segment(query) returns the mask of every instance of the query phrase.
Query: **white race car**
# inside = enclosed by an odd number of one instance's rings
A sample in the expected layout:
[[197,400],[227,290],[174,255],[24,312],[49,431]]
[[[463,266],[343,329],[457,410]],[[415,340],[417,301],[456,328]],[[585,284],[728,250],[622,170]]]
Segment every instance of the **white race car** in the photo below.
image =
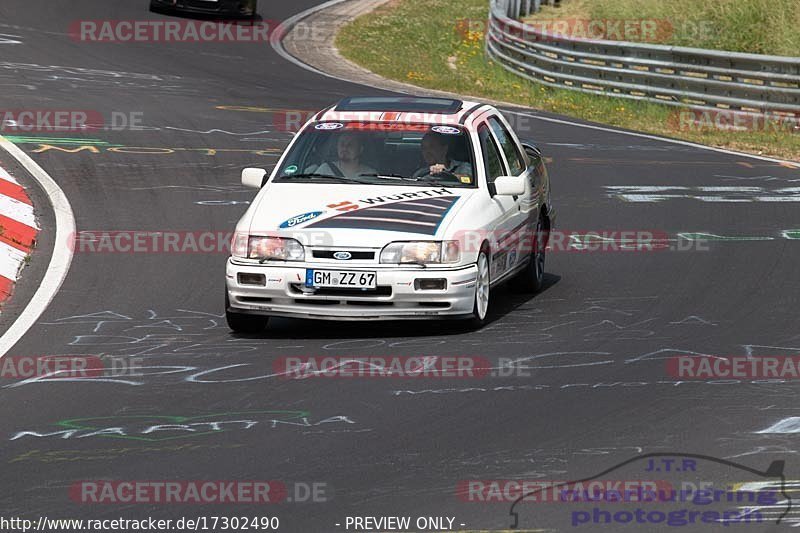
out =
[[554,221],[548,174],[539,150],[521,142],[500,113],[493,106],[448,99],[420,97],[351,97],[315,115],[295,137],[268,178],[265,169],[244,169],[242,183],[261,189],[238,224],[226,270],[226,317],[230,329],[240,332],[262,331],[270,316],[346,320],[465,318],[476,328],[485,324],[493,287],[514,277],[522,289],[535,292],[541,289],[547,240]]

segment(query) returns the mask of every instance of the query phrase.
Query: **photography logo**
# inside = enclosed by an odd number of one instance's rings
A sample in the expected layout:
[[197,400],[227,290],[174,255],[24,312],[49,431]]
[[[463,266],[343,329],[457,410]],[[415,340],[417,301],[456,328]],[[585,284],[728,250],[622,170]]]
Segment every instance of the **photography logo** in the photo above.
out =
[[[785,460],[775,460],[763,471],[746,465],[707,455],[676,452],[642,454],[621,462],[594,475],[572,481],[554,482],[547,486],[534,486],[514,499],[510,507],[511,529],[519,529],[524,505],[526,527],[563,526],[569,523],[573,529],[592,531],[603,528],[610,528],[616,531],[629,530],[665,531],[684,526],[691,530],[705,530],[714,526],[780,524],[792,510],[792,501],[786,489]],[[609,480],[636,479],[636,484]],[[555,501],[562,505],[541,505]],[[613,487],[636,487],[631,490]]]

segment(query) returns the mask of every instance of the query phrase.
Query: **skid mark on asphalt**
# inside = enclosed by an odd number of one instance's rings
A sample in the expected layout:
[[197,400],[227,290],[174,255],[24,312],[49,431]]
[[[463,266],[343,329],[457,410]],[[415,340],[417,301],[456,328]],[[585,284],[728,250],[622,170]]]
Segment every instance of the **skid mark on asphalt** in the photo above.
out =
[[0,34],[0,45],[5,45],[22,44],[21,40],[17,40],[23,38],[17,35],[4,34]]
[[768,182],[773,181],[796,182],[800,182],[800,178],[794,179],[769,175],[770,174],[755,176],[739,176],[723,174],[714,174],[714,177],[720,178],[724,181],[766,181]]
[[200,134],[209,134],[216,133],[234,136],[247,136],[265,134],[274,133],[270,130],[259,130],[250,132],[238,133],[220,129],[197,130],[167,126],[163,128],[165,129],[182,132]]
[[694,200],[713,203],[800,202],[800,187],[783,187],[771,189],[757,186],[719,186],[713,185],[691,186],[663,185],[625,185],[621,186],[604,186],[608,196],[625,202],[656,203],[671,200]]
[[206,185],[156,185],[158,186],[138,187],[126,188],[126,190],[139,191],[162,190],[184,190],[191,191],[214,192],[228,193],[233,192],[245,192],[252,193],[252,189],[246,188],[242,186],[234,185],[228,186]]

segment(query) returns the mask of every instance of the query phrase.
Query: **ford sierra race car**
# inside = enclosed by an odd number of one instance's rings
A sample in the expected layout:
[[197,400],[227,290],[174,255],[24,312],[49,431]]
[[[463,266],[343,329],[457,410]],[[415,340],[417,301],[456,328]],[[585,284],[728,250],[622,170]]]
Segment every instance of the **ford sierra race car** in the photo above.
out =
[[258,332],[272,316],[320,319],[355,320],[462,318],[477,328],[485,323],[494,287],[513,278],[520,288],[534,293],[542,288],[546,246],[555,218],[547,170],[539,149],[521,142],[501,113],[490,105],[440,98],[416,97],[350,97],[315,115],[301,128],[269,175],[264,169],[247,168],[242,173],[242,184],[261,189],[237,225],[226,269],[226,314],[228,326],[236,332]]

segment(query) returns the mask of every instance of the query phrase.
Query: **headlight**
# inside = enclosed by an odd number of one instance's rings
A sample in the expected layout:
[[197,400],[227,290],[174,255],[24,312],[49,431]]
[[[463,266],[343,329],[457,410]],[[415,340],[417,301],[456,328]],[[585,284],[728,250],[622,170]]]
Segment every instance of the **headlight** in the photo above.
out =
[[246,258],[248,250],[248,241],[249,235],[245,232],[236,232],[232,240],[231,247],[231,255],[235,257]]
[[295,261],[303,261],[305,257],[304,247],[299,241],[289,238],[249,236],[247,257],[251,259],[268,260]]
[[460,261],[460,249],[458,241],[419,241],[415,242],[399,242],[391,243],[384,248],[380,255],[380,262],[395,264],[411,263],[418,264],[443,264],[456,263]]

